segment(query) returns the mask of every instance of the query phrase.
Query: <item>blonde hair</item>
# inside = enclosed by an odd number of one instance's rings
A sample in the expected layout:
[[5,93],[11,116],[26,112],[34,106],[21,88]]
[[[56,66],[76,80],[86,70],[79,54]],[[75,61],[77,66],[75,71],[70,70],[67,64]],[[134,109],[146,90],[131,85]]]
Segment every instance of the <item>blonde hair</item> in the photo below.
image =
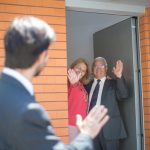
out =
[[72,69],[77,65],[83,63],[85,64],[87,69],[86,68],[86,73],[85,74],[80,80],[84,85],[88,84],[89,80],[90,70],[89,71],[89,66],[86,60],[82,58],[79,58],[75,60],[70,66],[71,70]]

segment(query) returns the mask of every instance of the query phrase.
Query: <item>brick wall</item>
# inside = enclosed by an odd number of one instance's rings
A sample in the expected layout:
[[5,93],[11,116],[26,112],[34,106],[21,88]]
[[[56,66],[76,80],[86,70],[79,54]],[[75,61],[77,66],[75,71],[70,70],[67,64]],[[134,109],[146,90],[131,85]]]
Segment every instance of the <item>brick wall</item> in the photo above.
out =
[[145,150],[150,150],[150,8],[148,8],[145,10],[145,14],[140,18],[140,37],[141,55],[142,73],[143,91],[144,115],[144,123],[145,141]]
[[67,98],[67,79],[66,75],[67,69],[67,65],[66,42],[66,27],[65,4],[65,0],[0,0],[0,69],[1,71],[3,66],[4,60],[4,52],[3,37],[6,30],[10,22],[14,17],[22,15],[33,15],[38,17],[48,22],[55,30],[57,34],[57,41],[50,47],[49,56],[49,60],[47,65],[40,76],[33,80],[36,97],[39,101],[45,108],[48,112],[51,118],[57,134],[62,138],[64,142],[68,142],[68,132],[67,128],[68,124],[68,117],[67,113],[68,109]]

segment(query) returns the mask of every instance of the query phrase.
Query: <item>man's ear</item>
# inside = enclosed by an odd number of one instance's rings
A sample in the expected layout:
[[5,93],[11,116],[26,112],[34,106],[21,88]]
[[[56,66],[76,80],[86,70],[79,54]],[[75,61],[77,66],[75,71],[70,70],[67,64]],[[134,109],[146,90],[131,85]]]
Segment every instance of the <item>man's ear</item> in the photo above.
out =
[[42,52],[41,52],[39,56],[37,61],[40,63],[44,63],[42,62],[46,63],[48,60],[48,51],[46,50]]

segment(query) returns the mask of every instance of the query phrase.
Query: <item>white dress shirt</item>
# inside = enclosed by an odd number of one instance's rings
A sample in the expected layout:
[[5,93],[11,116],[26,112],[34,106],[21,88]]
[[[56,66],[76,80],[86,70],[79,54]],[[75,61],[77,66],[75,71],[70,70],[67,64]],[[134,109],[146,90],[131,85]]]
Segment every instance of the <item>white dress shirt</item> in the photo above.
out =
[[14,78],[20,82],[27,90],[31,95],[34,95],[33,85],[32,84],[28,79],[18,72],[13,69],[6,67],[5,67],[2,72]]
[[[100,86],[98,94],[98,96],[97,100],[96,105],[100,105],[101,103],[101,99],[103,88],[106,78],[106,77],[101,78],[103,79],[99,79],[102,81],[99,82]],[[90,105],[90,104],[93,93],[97,83],[97,79],[95,77],[90,91],[89,98],[89,103],[88,110]]]

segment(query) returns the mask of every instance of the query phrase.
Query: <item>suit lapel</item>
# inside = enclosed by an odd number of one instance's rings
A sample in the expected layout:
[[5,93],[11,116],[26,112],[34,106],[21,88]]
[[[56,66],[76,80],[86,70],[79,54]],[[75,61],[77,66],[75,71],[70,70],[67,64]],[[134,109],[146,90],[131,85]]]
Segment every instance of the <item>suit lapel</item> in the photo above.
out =
[[101,104],[104,104],[105,102],[106,97],[108,89],[110,83],[108,79],[106,79],[104,84],[101,98]]
[[[108,90],[110,83],[111,82],[107,79],[106,79],[104,84],[101,98],[101,104],[105,104],[106,101],[105,101],[107,97],[107,93],[109,89]],[[90,91],[92,87],[92,85],[94,81],[93,79],[88,85],[86,88],[86,89],[88,93],[89,96],[90,92]],[[88,100],[89,102],[89,97]]]
[[88,85],[85,86],[85,88],[88,94],[88,103],[89,101],[89,97],[92,86],[92,85],[94,81],[95,80],[91,80]]
[[87,85],[86,89],[88,94],[90,94],[91,89],[92,87],[92,83],[93,85],[94,80],[91,80],[89,84]]

